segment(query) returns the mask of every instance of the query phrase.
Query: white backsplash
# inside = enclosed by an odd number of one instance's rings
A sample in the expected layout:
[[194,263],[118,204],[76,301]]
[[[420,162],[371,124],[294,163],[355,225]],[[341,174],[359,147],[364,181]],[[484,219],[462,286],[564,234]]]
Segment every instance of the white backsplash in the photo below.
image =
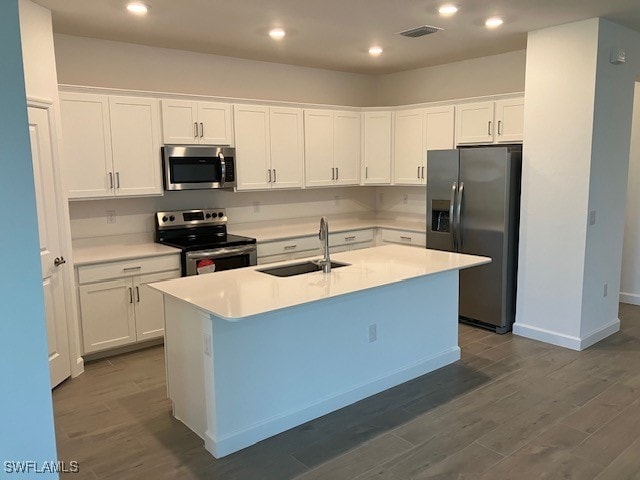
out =
[[[156,211],[207,208],[213,207],[226,208],[231,233],[233,224],[262,221],[282,220],[325,215],[329,216],[344,215],[368,216],[376,214],[376,187],[343,187],[337,188],[281,191],[235,192],[215,190],[167,192],[161,197],[147,197],[74,201],[70,202],[70,212],[72,236],[75,239],[129,234],[152,233],[155,227],[153,215]],[[108,211],[115,211],[115,223],[107,223]]]
[[376,193],[376,213],[379,218],[392,218],[401,220],[420,221],[424,221],[426,214],[426,186],[386,186],[384,187],[378,187]]

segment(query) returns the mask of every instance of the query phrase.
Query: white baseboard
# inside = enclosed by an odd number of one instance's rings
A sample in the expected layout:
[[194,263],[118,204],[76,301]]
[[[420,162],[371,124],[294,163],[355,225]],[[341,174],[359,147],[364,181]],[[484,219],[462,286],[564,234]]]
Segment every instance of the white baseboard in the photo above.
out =
[[638,294],[626,293],[621,292],[619,296],[620,300],[620,302],[635,305],[640,305],[640,295]]
[[247,447],[267,438],[346,406],[452,363],[460,359],[460,348],[456,346],[405,368],[382,377],[348,391],[324,398],[315,403],[295,411],[287,412],[221,438],[215,438],[208,429],[204,435],[205,447],[214,457],[219,458]]
[[616,332],[620,330],[620,319],[616,319],[583,337],[571,336],[557,332],[517,322],[513,324],[513,334],[555,345],[578,351],[583,350]]

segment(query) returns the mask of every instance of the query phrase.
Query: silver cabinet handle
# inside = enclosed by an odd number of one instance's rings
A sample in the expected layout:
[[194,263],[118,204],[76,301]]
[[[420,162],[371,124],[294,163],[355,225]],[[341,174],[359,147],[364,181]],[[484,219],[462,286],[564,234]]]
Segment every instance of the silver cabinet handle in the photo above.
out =
[[273,169],[273,174],[274,178],[273,182],[276,183],[277,183],[277,173],[276,169]]
[[268,169],[268,183],[272,183],[272,180],[271,169]]
[[412,241],[412,237],[404,236],[400,236],[400,239],[406,241],[410,242]]
[[130,287],[128,287],[129,296],[130,304],[133,304],[133,297],[132,288]]
[[56,257],[54,260],[54,266],[57,267],[58,267],[66,263],[66,261],[63,256],[59,257]]
[[498,126],[497,133],[500,137],[502,134],[502,121],[498,121]]
[[110,187],[108,188],[112,189],[114,188],[113,175],[113,173],[111,172],[108,173],[109,177],[109,183]]
[[489,121],[488,124],[488,135],[491,136],[492,134],[492,121]]
[[[455,220],[454,213],[457,189],[457,182],[453,182],[451,192],[449,212],[449,228],[452,238],[453,248],[456,252],[458,248],[455,227]],[[433,231],[433,225],[432,228]]]
[[336,167],[336,180],[340,179],[339,178],[339,169],[340,168]]
[[220,161],[221,171],[221,175],[220,186],[223,187],[226,181],[226,163],[225,158],[222,152],[218,152],[218,157]]
[[332,168],[332,180],[335,180],[335,168]]
[[463,240],[461,224],[461,207],[463,199],[464,187],[464,182],[460,182],[458,194],[457,213],[457,227],[456,227],[458,238],[458,250],[461,250],[463,247]]
[[204,127],[202,122],[200,122],[200,137],[203,138],[204,136]]
[[284,246],[284,250],[293,250],[297,248],[297,244],[293,244],[295,245],[288,245]]
[[352,241],[356,239],[356,236],[346,236],[345,239],[345,241]]
[[417,178],[420,179],[420,172],[421,168],[419,165],[417,168]]
[[141,270],[142,267],[140,266],[134,266],[136,267],[131,267],[123,268],[123,272],[130,272],[134,271]]
[[420,167],[422,168],[422,174],[421,178],[424,179],[425,179],[425,168],[424,166]]
[[119,172],[116,172],[116,188],[119,189],[120,189],[120,176]]
[[140,295],[139,286],[137,286],[135,287],[136,291],[136,300],[138,304],[140,301]]
[[366,166],[365,169],[365,179],[368,179],[368,166]]
[[194,138],[197,138],[198,136],[198,126],[197,122],[194,122]]

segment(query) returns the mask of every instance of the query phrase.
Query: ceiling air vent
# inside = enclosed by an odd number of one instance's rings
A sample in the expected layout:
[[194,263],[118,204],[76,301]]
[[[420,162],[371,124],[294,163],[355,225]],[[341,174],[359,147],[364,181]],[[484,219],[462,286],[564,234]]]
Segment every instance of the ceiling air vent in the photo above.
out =
[[444,29],[441,28],[427,25],[417,27],[396,33],[406,37],[412,38],[416,38],[435,33]]

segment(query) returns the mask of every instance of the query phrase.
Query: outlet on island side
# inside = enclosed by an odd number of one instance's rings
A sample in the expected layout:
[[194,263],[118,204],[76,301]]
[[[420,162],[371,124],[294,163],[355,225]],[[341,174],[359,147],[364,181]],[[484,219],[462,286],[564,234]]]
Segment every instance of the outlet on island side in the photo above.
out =
[[402,202],[403,204],[407,204],[408,202],[408,194],[403,194],[402,198]]
[[371,343],[377,341],[377,324],[370,324],[368,328],[368,339],[369,343]]
[[604,283],[603,288],[603,297],[607,297],[608,295],[608,283]]

